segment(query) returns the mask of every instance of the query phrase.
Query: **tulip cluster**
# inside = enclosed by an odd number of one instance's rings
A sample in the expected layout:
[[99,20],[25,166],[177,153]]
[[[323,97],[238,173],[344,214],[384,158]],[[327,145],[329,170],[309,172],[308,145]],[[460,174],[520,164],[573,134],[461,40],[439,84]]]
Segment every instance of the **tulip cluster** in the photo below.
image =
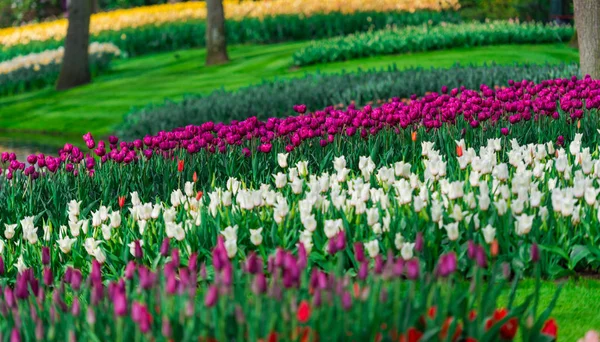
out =
[[[242,258],[252,251],[264,256],[279,246],[301,245],[306,253],[320,260],[327,260],[339,251],[346,251],[356,259],[356,269],[366,268],[365,263],[391,251],[402,256],[414,278],[416,270],[411,260],[418,255],[429,272],[441,257],[436,274],[443,277],[457,269],[465,272],[466,262],[457,263],[456,255],[465,254],[482,268],[486,268],[488,256],[511,262],[517,271],[531,273],[533,263],[540,262],[540,269],[546,276],[557,277],[596,265],[600,235],[597,223],[600,219],[600,161],[584,144],[580,133],[571,144],[562,146],[554,143],[519,145],[516,140],[491,139],[477,151],[463,140],[455,141],[456,150],[445,156],[432,142],[421,142],[421,154],[413,160],[400,160],[378,167],[370,156],[361,156],[353,167],[345,156],[333,157],[333,172],[310,173],[311,165],[305,159],[292,163],[288,153],[277,154],[278,171],[266,182],[254,185],[233,177],[201,190],[196,174],[180,188],[174,189],[162,199],[142,188],[118,199],[118,208],[72,198],[66,206],[65,221],[58,219],[60,212],[43,218],[34,212],[12,219],[4,218],[4,239],[0,239],[0,253],[5,254],[6,274],[10,277],[37,262],[46,248],[51,248],[51,258],[76,265],[93,260],[110,263],[115,277],[130,258],[138,258],[142,251],[151,260],[159,256],[154,246],[171,240],[188,254],[197,253],[205,257],[213,246],[205,243],[221,235],[228,258]],[[183,174],[186,164],[181,160],[177,162],[178,174]],[[537,244],[549,251],[541,261]],[[86,136],[88,147],[96,148],[92,136]],[[587,251],[587,258],[573,257],[582,250]],[[54,268],[55,274],[63,274],[64,268]],[[360,249],[349,249],[350,244],[360,244]],[[83,163],[92,164],[95,159],[88,157]],[[523,253],[532,245],[536,247],[531,253]],[[145,194],[150,201],[142,201],[140,193]]]
[[[306,107],[300,104],[294,108],[300,115],[284,118],[270,118],[263,122],[254,117],[229,123],[207,122],[201,125],[181,127],[169,132],[162,131],[153,136],[149,135],[131,142],[119,142],[117,137],[109,138],[110,150],[102,140],[97,144],[89,132],[84,137],[85,145],[104,163],[108,161],[129,164],[143,158],[149,159],[156,155],[169,157],[179,150],[186,150],[190,155],[202,151],[224,153],[239,146],[243,155],[250,156],[255,151],[269,154],[275,141],[284,143],[286,151],[290,152],[306,141],[316,140],[322,148],[333,143],[337,135],[348,137],[359,135],[363,138],[377,135],[380,131],[391,130],[398,132],[402,129],[439,129],[444,125],[456,126],[495,131],[508,136],[511,126],[530,121],[534,123],[546,120],[571,123],[581,120],[586,112],[600,108],[600,82],[589,77],[578,79],[574,76],[570,79],[547,80],[538,84],[526,81],[509,81],[508,87],[494,90],[482,84],[479,90],[470,90],[463,87],[450,89],[443,86],[440,93],[432,93],[420,98],[414,96],[408,101],[395,98],[390,102],[375,108],[369,105],[359,109],[351,105],[345,110],[330,108],[306,114]],[[59,152],[59,159],[69,171],[84,158],[83,151],[67,143]],[[24,165],[13,160],[16,156],[4,153],[0,162],[9,162],[7,178],[11,178],[14,171],[23,169]],[[96,164],[95,159],[88,153],[84,165],[92,174]],[[30,172],[27,174],[36,176],[40,173]],[[49,172],[55,172],[56,168],[49,168]]]
[[[279,248],[265,259],[251,252],[241,264],[229,259],[223,237],[218,237],[210,263],[198,263],[198,253],[182,259],[178,249],[163,245],[154,269],[145,265],[141,251],[117,279],[108,280],[103,276],[108,267],[96,261],[82,265],[88,275],[84,278],[82,270],[70,267],[60,279],[53,280],[47,267],[41,272],[33,268],[25,268],[17,275],[14,285],[0,284],[0,316],[3,320],[0,333],[13,341],[30,340],[90,340],[163,339],[208,341],[238,339],[279,341],[356,338],[362,340],[380,340],[384,339],[420,341],[429,336],[448,341],[513,340],[519,332],[523,339],[552,341],[558,338],[558,328],[555,320],[548,317],[552,304],[540,315],[530,300],[520,303],[509,302],[507,307],[496,306],[499,292],[506,284],[506,275],[501,276],[496,266],[491,274],[493,281],[485,282],[474,263],[473,270],[477,275],[468,282],[459,279],[448,263],[456,263],[456,256],[451,253],[440,259],[438,269],[446,268],[448,272],[441,277],[428,277],[423,274],[417,258],[408,263],[390,253],[385,259],[380,257],[370,264],[364,260],[358,277],[351,277],[338,266],[345,263],[344,252],[335,253],[336,260],[322,265],[323,269],[307,267],[308,256],[300,243],[295,253]],[[462,295],[470,288],[469,296]]]

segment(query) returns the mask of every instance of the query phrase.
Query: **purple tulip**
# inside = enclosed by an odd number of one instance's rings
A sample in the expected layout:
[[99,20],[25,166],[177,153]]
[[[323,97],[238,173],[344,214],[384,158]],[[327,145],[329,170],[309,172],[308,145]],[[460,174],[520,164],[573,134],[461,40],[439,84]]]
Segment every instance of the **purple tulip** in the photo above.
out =
[[71,309],[71,314],[74,316],[79,316],[80,312],[81,312],[81,308],[79,300],[77,296],[74,296]]
[[482,268],[487,268],[487,256],[485,250],[482,246],[477,246],[477,248],[475,254],[475,259],[477,263],[478,266]]
[[414,280],[418,278],[420,273],[420,267],[418,259],[414,258],[409,260],[405,263],[406,274],[407,278],[411,280]]
[[539,247],[537,243],[533,243],[531,247],[531,259],[533,263],[537,263],[538,262],[540,258],[540,254]]
[[42,249],[42,264],[45,265],[49,265],[50,263],[50,251],[49,247],[45,246],[43,246]]
[[171,251],[171,261],[174,265],[175,267],[179,267],[180,263],[179,249],[176,248]]
[[114,312],[116,316],[123,317],[127,314],[127,299],[125,293],[121,293],[121,291],[117,291],[116,295],[115,293],[113,300],[112,298],[113,304]]
[[209,308],[215,305],[218,299],[218,289],[216,285],[211,285],[208,289],[208,290],[205,297],[205,303],[204,301],[205,306]]
[[368,274],[368,264],[366,261],[362,261],[359,267],[358,275],[357,275],[360,280],[364,280],[367,278]]
[[167,257],[169,254],[169,247],[170,239],[167,237],[162,241],[160,249],[160,253],[163,257]]
[[355,258],[357,262],[361,263],[365,262],[365,257],[363,244],[359,242],[355,242],[354,247]]
[[81,271],[77,269],[73,269],[71,279],[71,287],[76,291],[77,291],[81,288],[82,278],[83,277]]
[[139,240],[135,240],[134,243],[134,257],[137,259],[142,259],[143,257],[143,253],[140,242]]
[[345,311],[347,311],[351,309],[352,305],[352,298],[350,292],[346,291],[342,294],[341,302],[342,300],[342,306]]
[[10,338],[10,342],[20,342],[21,340],[21,336],[19,331],[18,328],[14,327],[11,332]]
[[54,278],[53,277],[52,270],[49,268],[44,268],[43,273],[43,281],[44,285],[49,286],[51,286],[53,283]]
[[125,278],[129,280],[133,279],[134,273],[135,275],[136,266],[134,261],[129,261],[127,265],[126,266],[124,274]]
[[424,242],[423,234],[422,232],[418,232],[416,236],[414,250],[417,252],[421,252],[423,248]]

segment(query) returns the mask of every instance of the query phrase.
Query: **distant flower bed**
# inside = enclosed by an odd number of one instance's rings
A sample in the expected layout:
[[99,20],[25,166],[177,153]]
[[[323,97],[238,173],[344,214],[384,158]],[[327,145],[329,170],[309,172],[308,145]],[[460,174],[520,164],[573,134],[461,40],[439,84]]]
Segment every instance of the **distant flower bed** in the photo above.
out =
[[[17,93],[22,91],[44,87],[54,83],[60,71],[65,48],[61,47],[57,49],[16,57],[10,60],[0,63],[0,95],[11,94]],[[121,52],[115,45],[108,43],[90,43],[89,50],[90,65],[93,73],[106,69],[113,58],[120,56]]]
[[298,51],[293,56],[294,64],[300,66],[313,64],[347,60],[364,57],[425,51],[442,49],[503,44],[536,44],[568,41],[573,35],[573,27],[569,26],[548,25],[532,23],[525,23],[521,24],[510,21],[495,21],[486,23],[443,24],[435,27],[426,26],[391,29],[361,33],[314,42]]
[[[227,40],[229,44],[251,43],[266,43],[324,38],[389,27],[400,27],[425,24],[434,25],[444,22],[456,22],[461,21],[457,12],[422,10],[416,12],[398,11],[386,12],[375,10],[349,13],[335,12],[304,14],[275,14],[264,17],[250,16],[226,20]],[[126,56],[134,56],[154,52],[166,51],[205,46],[205,19],[190,16],[198,11],[186,10],[168,12],[169,6],[199,6],[204,3],[197,2],[174,5],[165,5],[167,10],[163,15],[157,11],[143,20],[143,12],[138,13],[142,18],[125,16],[121,23],[117,15],[120,11],[114,11],[112,21],[107,19],[106,29],[92,31],[91,41],[114,43]],[[64,37],[64,27],[59,30],[60,34],[49,35],[54,29],[43,30],[31,34],[23,27],[23,31],[5,35],[6,44],[0,46],[0,61],[22,55],[56,48],[63,45]],[[8,44],[9,36],[16,41]],[[180,18],[187,15],[191,18]]]
[[[297,14],[308,15],[333,12],[353,13],[359,11],[377,11],[381,12],[396,11],[438,10],[458,8],[458,0],[443,1],[433,0],[379,0],[371,1],[359,0],[337,1],[302,0],[248,1],[228,1],[224,2],[226,18],[236,20],[247,18],[261,18],[269,16]],[[96,35],[104,31],[116,31],[148,25],[155,25],[192,20],[205,19],[206,15],[205,2],[187,2],[185,3],[158,5],[105,12],[92,15],[90,27],[90,34]],[[6,47],[38,41],[53,40],[62,40],[66,34],[67,20],[63,19],[45,23],[8,28],[0,30],[0,44]]]

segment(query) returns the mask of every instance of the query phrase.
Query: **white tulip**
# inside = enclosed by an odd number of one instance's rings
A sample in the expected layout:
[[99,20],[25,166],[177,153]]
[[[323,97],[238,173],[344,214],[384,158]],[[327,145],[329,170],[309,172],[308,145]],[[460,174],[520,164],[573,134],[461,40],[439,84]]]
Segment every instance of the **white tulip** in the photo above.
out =
[[308,174],[308,162],[306,161],[298,161],[296,165],[297,171],[299,176],[304,177]]
[[346,161],[345,156],[342,155],[342,156],[334,158],[333,162],[334,168],[338,173],[342,170],[346,168]]
[[63,237],[65,238],[62,237],[56,241],[60,249],[63,253],[67,254],[71,252],[72,246],[77,239],[73,238],[69,238],[68,236]]
[[286,174],[280,172],[275,175],[272,176],[275,178],[275,184],[276,188],[280,189],[284,187],[287,183],[287,178]]
[[140,202],[139,196],[137,191],[133,191],[135,192],[130,193],[131,198],[131,202],[133,206],[137,206],[141,205],[141,200]]
[[408,260],[412,259],[415,243],[404,243],[402,247],[401,252],[402,257],[404,260]]
[[250,239],[252,244],[256,246],[257,246],[261,245],[263,238],[261,234],[263,229],[262,226],[261,228],[255,229],[250,229]]
[[278,163],[281,168],[285,168],[288,167],[288,163],[287,161],[289,154],[290,153],[278,153],[277,158]]
[[379,244],[377,240],[372,240],[372,241],[364,243],[364,246],[368,253],[371,258],[375,258],[379,253]]
[[225,246],[227,254],[230,259],[234,257],[237,253],[237,241],[235,240],[228,240],[226,241],[225,242]]
[[234,226],[229,226],[224,229],[221,233],[225,238],[225,240],[237,240],[237,236],[238,226],[236,225]]
[[194,190],[194,183],[187,181],[184,185],[184,191],[186,196],[191,197],[195,197]]
[[449,240],[454,241],[455,241],[459,238],[458,222],[456,222],[454,223],[448,224],[443,227],[446,229]]
[[486,243],[491,244],[493,241],[495,237],[496,231],[495,227],[494,229],[489,223],[487,226],[482,229],[482,233],[486,242]]
[[5,227],[4,236],[9,240],[13,238],[15,234],[15,230],[17,226],[17,224],[13,224],[9,225],[10,224],[5,224]]

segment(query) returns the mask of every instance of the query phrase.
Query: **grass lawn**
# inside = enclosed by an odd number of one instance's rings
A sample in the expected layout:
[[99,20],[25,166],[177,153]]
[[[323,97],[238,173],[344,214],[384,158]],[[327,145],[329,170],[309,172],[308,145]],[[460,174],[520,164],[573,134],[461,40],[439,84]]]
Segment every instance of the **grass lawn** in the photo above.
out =
[[[585,279],[577,281],[572,280],[565,282],[556,305],[551,316],[556,319],[559,327],[558,332],[558,341],[576,341],[584,336],[586,332],[593,329],[600,330],[600,281]],[[552,299],[558,285],[553,282],[543,282],[541,289],[541,297],[540,308],[544,309]],[[535,287],[533,280],[523,280],[520,284],[518,292],[517,302],[524,300],[526,296],[533,292]]]
[[382,68],[394,63],[400,67],[416,66],[431,67],[448,67],[457,62],[464,64],[481,64],[492,61],[503,64],[531,62],[540,63],[572,62],[578,60],[578,52],[563,44],[537,45],[514,45],[482,47],[369,58],[307,67],[290,71],[292,53],[307,43],[300,42],[274,45],[250,45],[229,47],[229,52],[232,62],[226,65],[209,67],[204,67],[205,49],[186,50],[145,56],[128,60],[115,61],[110,72],[96,78],[92,84],[63,92],[48,89],[0,98],[0,140],[16,140],[41,141],[38,137],[25,133],[50,133],[55,135],[43,138],[45,144],[62,144],[66,141],[79,142],[82,134],[88,131],[101,136],[108,135],[113,127],[134,107],[144,106],[150,103],[160,103],[167,99],[180,100],[185,94],[206,93],[218,88],[234,89],[277,77],[295,77],[319,70],[325,72],[353,71],[357,69]]

